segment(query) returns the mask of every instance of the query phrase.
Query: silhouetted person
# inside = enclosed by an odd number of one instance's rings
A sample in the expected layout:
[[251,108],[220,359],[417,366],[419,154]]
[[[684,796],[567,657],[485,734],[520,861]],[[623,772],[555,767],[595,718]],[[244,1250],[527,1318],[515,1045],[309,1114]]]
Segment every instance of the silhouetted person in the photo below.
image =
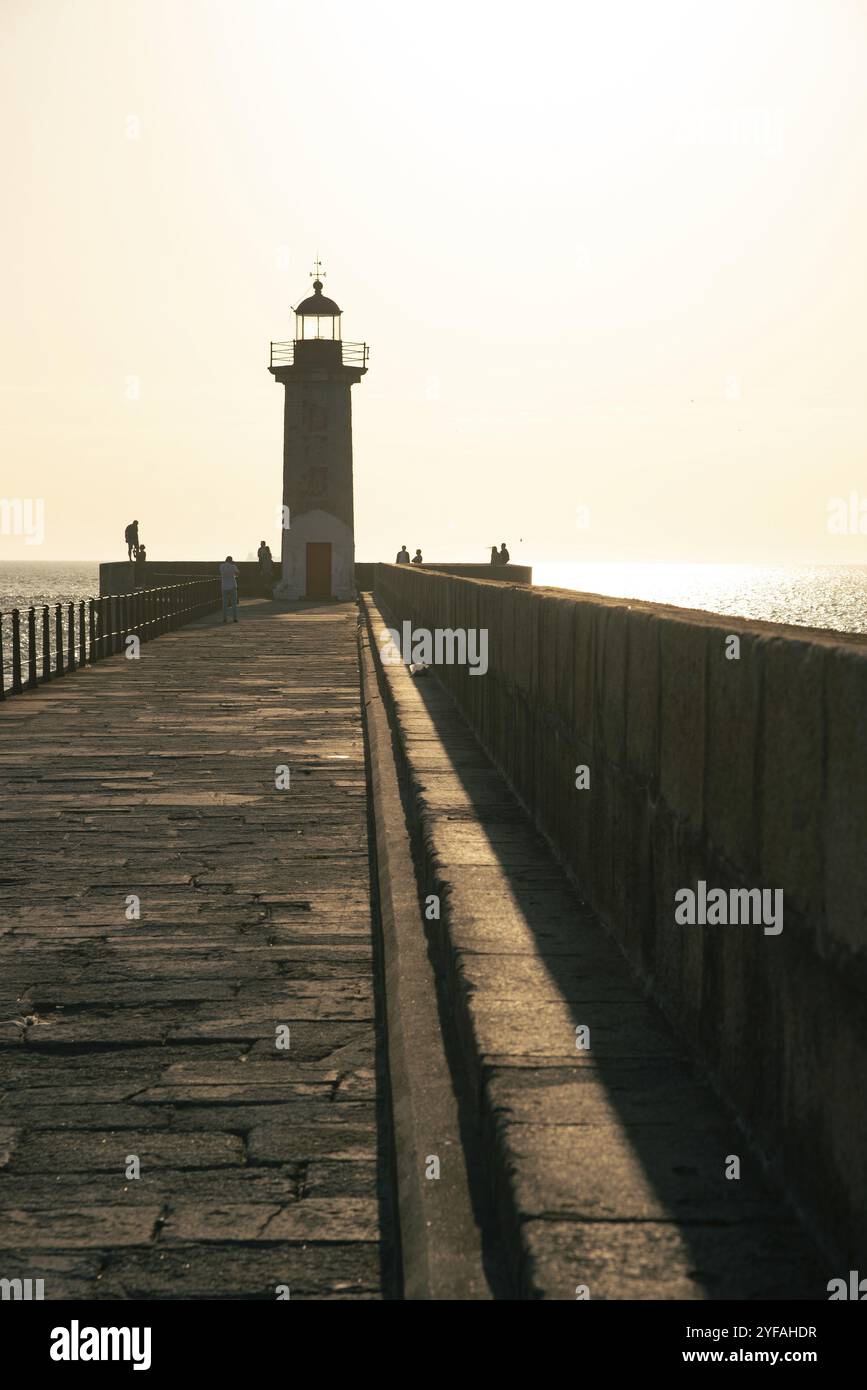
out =
[[260,571],[260,577],[266,592],[270,589],[272,582],[272,577],[273,557],[269,546],[262,539],[257,554]]
[[224,563],[219,566],[221,579],[223,623],[227,623],[227,612],[230,605],[233,611],[233,621],[237,623],[238,619],[237,588],[237,581],[239,573],[238,567],[234,563],[231,555],[228,555]]
[[138,520],[135,520],[125,528],[125,539],[128,549],[128,560],[132,560],[138,548],[139,543],[138,526]]
[[396,564],[406,564],[410,563],[410,556],[408,550],[404,544],[398,553],[396,559]]
[[147,557],[145,544],[141,544],[136,549],[134,565],[134,582],[136,586],[143,586],[145,582]]
[[497,565],[500,563],[499,556],[499,552],[496,546],[494,544],[491,548],[490,559],[490,565]]
[[414,565],[421,565],[423,561],[421,550],[417,548],[415,555],[412,559],[411,563]]
[[508,565],[510,560],[510,555],[505,542],[503,542],[499,554],[499,563],[502,565]]

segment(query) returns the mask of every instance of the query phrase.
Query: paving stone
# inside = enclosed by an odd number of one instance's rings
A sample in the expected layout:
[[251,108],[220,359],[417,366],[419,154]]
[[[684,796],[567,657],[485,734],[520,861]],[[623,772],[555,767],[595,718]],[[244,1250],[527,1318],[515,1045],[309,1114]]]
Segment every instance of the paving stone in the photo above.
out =
[[536,1003],[530,996],[506,1000],[477,992],[470,996],[469,1002],[480,1053],[484,1056],[495,1051],[508,1056],[509,1049],[519,1056],[548,1056],[564,1062],[578,1059],[576,1027],[589,1028],[589,1049],[594,1058],[673,1056],[680,1052],[662,1016],[648,1004],[629,1001],[625,1004],[607,1001],[567,1001]]
[[543,1221],[528,1221],[521,1231],[527,1254],[521,1281],[522,1296],[575,1301],[579,1291],[591,1300],[789,1300],[827,1298],[827,1277],[803,1251],[803,1236],[794,1223],[759,1222],[726,1227],[710,1224]]
[[646,1123],[630,1125],[628,1129],[613,1125],[558,1125],[504,1124],[503,1143],[515,1160],[513,1180],[519,1210],[526,1216],[562,1216],[599,1221],[654,1221],[670,1219],[712,1222],[752,1221],[771,1214],[767,1197],[759,1181],[756,1161],[744,1153],[740,1181],[725,1179],[727,1155],[740,1154],[743,1147],[733,1126],[729,1132],[688,1129]]
[[98,1253],[76,1251],[70,1254],[59,1254],[54,1251],[42,1249],[30,1253],[5,1248],[2,1255],[3,1276],[10,1279],[19,1278],[42,1279],[44,1283],[44,1299],[49,1300],[71,1299],[78,1300],[91,1298],[91,1291],[102,1265],[102,1256]]
[[562,1068],[555,1065],[546,1068],[506,1066],[504,1058],[498,1058],[486,1082],[491,1113],[516,1122],[552,1125],[611,1125],[627,1127],[641,1121],[682,1127],[686,1115],[693,1127],[715,1128],[720,1122],[719,1103],[709,1088],[684,1073],[661,1064],[615,1060],[599,1064],[589,1057],[585,1066]]
[[24,1249],[36,1247],[44,1249],[73,1248],[77,1249],[150,1244],[153,1240],[162,1209],[156,1205],[132,1208],[104,1203],[98,1206],[65,1208],[58,1206],[37,1211],[8,1209],[0,1210],[0,1248]]
[[113,1299],[174,1298],[193,1299],[277,1299],[277,1286],[288,1286],[292,1302],[304,1298],[327,1299],[380,1298],[382,1283],[379,1252],[371,1242],[306,1246],[279,1242],[259,1248],[216,1243],[108,1253],[104,1269],[95,1280],[94,1297]]
[[262,1203],[243,1205],[226,1203],[204,1206],[178,1205],[166,1221],[160,1236],[161,1243],[196,1241],[313,1241],[317,1243],[376,1242],[378,1238],[378,1215],[376,1202],[369,1199],[348,1197],[321,1199],[311,1197],[282,1207]]
[[219,1133],[170,1134],[146,1130],[90,1131],[40,1130],[26,1135],[17,1148],[12,1161],[16,1172],[105,1170],[112,1173],[124,1173],[128,1155],[137,1155],[143,1168],[183,1165],[193,1168],[240,1164],[244,1162],[244,1145],[241,1137]]
[[[299,1198],[302,1186],[307,1180],[308,1165],[304,1162],[266,1167],[197,1169],[145,1168],[138,1180],[113,1179],[109,1188],[104,1172],[29,1173],[24,1176],[4,1174],[2,1201],[5,1208],[37,1210],[61,1206],[65,1208],[96,1205],[110,1193],[113,1202],[125,1206],[151,1206],[158,1202],[163,1211],[170,1211],[177,1201],[253,1203],[264,1202],[280,1206]],[[337,1190],[320,1195],[366,1195]]]
[[375,1193],[377,1185],[377,1173],[376,1164],[370,1161],[337,1161],[325,1159],[316,1159],[305,1164],[301,1181],[302,1193],[309,1198],[320,1198],[340,1196],[369,1196]]
[[376,1129],[373,1119],[366,1128],[348,1124],[344,1121],[335,1119],[335,1123],[330,1126],[323,1124],[312,1126],[271,1123],[252,1130],[247,1141],[249,1162],[257,1164],[284,1163],[301,1159],[328,1158],[333,1160],[350,1161],[372,1159],[376,1152]]

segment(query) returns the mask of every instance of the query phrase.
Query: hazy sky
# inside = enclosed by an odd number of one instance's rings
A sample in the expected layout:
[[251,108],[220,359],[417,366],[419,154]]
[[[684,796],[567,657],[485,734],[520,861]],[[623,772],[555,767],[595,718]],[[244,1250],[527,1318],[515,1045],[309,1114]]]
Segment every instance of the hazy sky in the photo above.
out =
[[681,0],[388,3],[358,0],[0,0],[0,133],[5,211],[0,228],[3,324],[0,352],[1,498],[45,499],[45,544],[0,534],[0,558],[121,558],[123,525],[137,515],[151,559],[244,556],[266,535],[277,552],[283,393],[266,371],[269,339],[289,338],[316,251],[327,269],[326,290],[344,307],[344,337],[371,343],[370,373],[353,389],[357,557],[392,558],[401,541],[433,558],[486,559],[488,545],[507,538],[514,559],[570,558],[867,561],[867,536],[827,533],[828,499],[867,492],[867,0]]

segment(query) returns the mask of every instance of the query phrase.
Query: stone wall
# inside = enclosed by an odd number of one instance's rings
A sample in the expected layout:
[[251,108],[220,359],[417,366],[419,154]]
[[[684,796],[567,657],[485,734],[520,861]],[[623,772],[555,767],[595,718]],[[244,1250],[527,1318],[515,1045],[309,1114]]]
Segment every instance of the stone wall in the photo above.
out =
[[[145,561],[145,587],[157,587],[177,583],[196,578],[219,578],[219,566],[226,556],[210,561]],[[131,592],[134,587],[134,566],[131,561],[101,562],[99,570],[101,596]],[[239,571],[239,595],[244,598],[262,593],[258,562],[236,561]],[[273,567],[274,583],[280,578],[279,565],[275,562]]]
[[513,564],[493,566],[489,563],[426,562],[420,567],[427,570],[464,577],[482,579],[492,579],[504,582],[526,584],[532,583],[532,567]]
[[[773,625],[642,603],[452,577],[390,565],[376,567],[376,598],[395,621],[410,619],[418,628],[487,628],[489,668],[483,677],[456,665],[436,668],[439,676],[567,869],[749,1131],[830,1252],[863,1263],[867,1229],[867,814],[867,638]],[[783,889],[783,931],[772,936],[759,925],[676,925],[675,894],[701,880],[710,888]],[[588,767],[590,788],[576,790],[576,767]]]
[[[186,578],[217,575],[220,559],[212,561],[146,561],[146,581],[148,586],[178,582]],[[488,565],[446,565],[440,566],[426,566],[427,569],[437,568],[446,573],[458,573],[480,578],[489,577],[512,583],[532,583],[532,571],[529,567],[513,565],[494,568]],[[133,588],[133,567],[131,562],[121,561],[100,564],[100,595],[124,593]],[[240,595],[249,597],[260,592],[257,562],[236,561],[240,572]],[[358,589],[365,591],[373,589],[376,562],[355,562],[355,582]],[[274,584],[280,580],[280,564],[274,560]]]

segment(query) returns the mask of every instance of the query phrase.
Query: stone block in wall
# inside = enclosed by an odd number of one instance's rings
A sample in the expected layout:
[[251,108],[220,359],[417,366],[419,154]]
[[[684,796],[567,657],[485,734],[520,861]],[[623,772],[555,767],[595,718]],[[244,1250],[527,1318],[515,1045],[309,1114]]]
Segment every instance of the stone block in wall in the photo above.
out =
[[625,763],[626,743],[626,702],[628,611],[623,606],[608,605],[598,608],[596,620],[596,720],[594,732],[594,743],[603,747],[607,761],[621,769]]
[[626,765],[635,776],[655,787],[659,774],[660,706],[660,621],[654,613],[632,609],[627,614],[627,664],[628,673],[626,691]]
[[559,603],[557,610],[557,657],[554,692],[554,703],[558,717],[565,728],[574,728],[574,664],[576,605],[573,600],[564,600]]
[[512,767],[512,780],[519,795],[533,814],[532,799],[535,771],[536,739],[536,725],[534,705],[525,691],[520,688],[513,692],[514,732],[514,739]]
[[571,601],[545,593],[538,595],[536,666],[536,679],[534,687],[537,699],[546,706],[554,718],[558,718],[557,703],[557,689],[559,617],[561,609],[571,607]]
[[655,929],[653,987],[656,994],[682,1034],[696,1044],[700,1030],[703,947],[701,927],[679,924],[675,919],[678,891],[686,888],[695,889],[699,878],[704,877],[705,867],[696,850],[696,839],[687,823],[661,801],[654,806],[650,828],[652,856]]
[[854,954],[867,974],[867,653],[840,648],[828,655],[824,663],[827,718],[827,764],[824,836],[824,884],[826,919],[829,944]]
[[592,773],[592,786],[593,816],[590,829],[590,858],[588,868],[588,897],[595,908],[609,923],[613,921],[612,907],[614,899],[613,883],[615,850],[611,828],[614,822],[614,806],[616,795],[612,770],[599,755],[598,750],[594,750],[594,765]]
[[529,800],[533,807],[536,824],[551,838],[555,840],[560,803],[558,795],[562,781],[562,764],[565,760],[566,752],[565,746],[561,748],[557,731],[544,708],[536,703],[534,712],[535,716],[536,742],[533,770],[533,782]]
[[515,642],[515,590],[507,586],[499,589],[498,612],[499,616],[497,646],[493,664],[498,674],[503,677],[507,686],[511,686],[515,680],[516,647]]
[[[464,620],[462,624],[469,636],[470,631],[476,633],[475,642],[479,642],[479,634],[484,629],[488,629],[488,638],[490,638],[487,604],[491,596],[487,586],[477,583],[465,585],[464,604]],[[489,675],[471,675],[469,665],[466,672],[466,682],[469,717],[475,728],[481,728],[485,686]]]
[[516,685],[523,691],[529,694],[533,691],[536,678],[538,605],[536,597],[530,589],[514,590],[514,641],[515,653],[514,676]]
[[575,614],[573,628],[573,725],[577,737],[592,744],[595,736],[595,658],[597,606],[587,601],[580,599],[575,601]]
[[785,902],[804,916],[815,934],[819,932],[823,916],[823,842],[822,825],[824,794],[824,669],[830,650],[815,643],[773,638],[764,643],[763,720],[760,797],[760,883],[753,886],[785,888]]
[[615,916],[622,924],[620,935],[624,950],[637,969],[646,977],[652,973],[655,949],[655,933],[653,867],[651,838],[652,806],[645,783],[622,773],[615,783],[618,798],[617,819],[619,834],[614,846]]
[[[724,1088],[738,1096],[740,1113],[753,1119],[761,1114],[766,1104],[761,1068],[757,1063],[767,1016],[766,981],[762,972],[769,962],[753,926],[713,928],[716,933],[715,945],[708,953],[704,994],[706,1014],[703,1031],[705,1053]],[[742,886],[725,881],[721,874],[711,870],[712,886]]]
[[480,625],[487,630],[488,670],[484,676],[477,678],[481,686],[480,699],[480,733],[483,741],[487,747],[492,747],[503,739],[502,721],[504,714],[509,715],[507,702],[502,698],[506,679],[503,655],[504,641],[503,603],[507,588],[490,584],[486,590],[484,603],[479,616]]
[[[570,797],[567,821],[567,836],[562,845],[565,860],[574,873],[583,893],[589,898],[591,886],[590,870],[593,852],[592,828],[599,815],[599,803],[595,796],[595,790],[593,749],[590,744],[578,739],[573,739],[570,745],[570,765],[568,769],[567,786]],[[584,789],[575,788],[576,770],[580,766],[590,768],[590,786]]]
[[625,949],[632,959],[636,959],[639,952],[639,943],[630,930],[632,923],[627,909],[629,889],[642,890],[637,878],[636,845],[633,836],[636,826],[632,815],[631,800],[633,788],[622,768],[613,763],[606,762],[607,793],[606,797],[609,831],[611,863],[607,910],[609,920],[618,922]]
[[660,620],[660,679],[661,685],[660,792],[667,805],[678,815],[687,819],[695,831],[700,830],[703,822],[707,632],[701,625],[666,617]]
[[[712,844],[745,873],[758,874],[758,807],[756,791],[756,762],[760,733],[764,646],[761,636],[721,625],[707,628],[707,705],[705,807],[705,828]],[[730,636],[738,637],[739,649],[729,642]],[[726,654],[740,650],[737,658]]]

